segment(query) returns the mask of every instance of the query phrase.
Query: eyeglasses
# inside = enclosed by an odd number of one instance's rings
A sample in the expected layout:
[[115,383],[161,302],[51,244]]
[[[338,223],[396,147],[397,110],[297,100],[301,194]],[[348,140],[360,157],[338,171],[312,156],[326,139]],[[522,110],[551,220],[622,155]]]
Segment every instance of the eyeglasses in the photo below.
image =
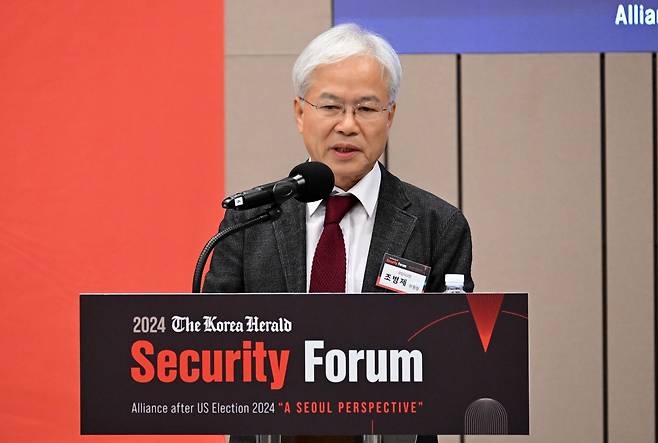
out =
[[[354,118],[363,121],[374,121],[379,119],[383,116],[385,112],[390,112],[394,102],[390,102],[386,107],[382,108],[366,103],[359,103],[351,106]],[[328,103],[314,104],[299,95],[297,98],[303,102],[308,104],[317,110],[321,117],[329,119],[336,118],[345,114],[348,105],[332,102]]]

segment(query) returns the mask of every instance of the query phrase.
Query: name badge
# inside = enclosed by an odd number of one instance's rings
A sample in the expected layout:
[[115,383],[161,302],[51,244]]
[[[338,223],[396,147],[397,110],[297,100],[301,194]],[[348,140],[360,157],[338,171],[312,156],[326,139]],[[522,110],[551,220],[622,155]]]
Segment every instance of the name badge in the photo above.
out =
[[423,293],[431,267],[403,258],[386,253],[377,279],[376,286],[377,286],[401,293]]

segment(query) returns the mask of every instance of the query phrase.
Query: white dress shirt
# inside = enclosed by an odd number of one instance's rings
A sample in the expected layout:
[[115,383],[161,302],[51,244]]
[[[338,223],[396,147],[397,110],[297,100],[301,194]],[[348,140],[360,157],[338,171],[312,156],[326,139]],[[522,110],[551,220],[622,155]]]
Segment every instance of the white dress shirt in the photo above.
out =
[[[378,196],[381,180],[381,172],[377,162],[371,171],[347,192],[337,187],[333,190],[332,195],[353,195],[359,200],[344,217],[339,224],[344,237],[346,253],[346,293],[361,293],[366,265],[374,224]],[[322,200],[306,203],[306,271],[307,293],[309,288],[314,254],[323,229],[325,214],[325,205]]]

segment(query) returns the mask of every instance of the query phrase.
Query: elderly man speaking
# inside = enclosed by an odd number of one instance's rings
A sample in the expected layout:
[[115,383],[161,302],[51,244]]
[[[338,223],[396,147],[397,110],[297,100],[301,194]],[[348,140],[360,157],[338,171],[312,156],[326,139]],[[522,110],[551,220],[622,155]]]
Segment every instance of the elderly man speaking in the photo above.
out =
[[[332,28],[316,37],[302,52],[293,67],[294,103],[295,120],[311,160],[326,163],[335,174],[334,194],[326,200],[306,203],[288,199],[282,206],[283,214],[278,220],[250,228],[227,239],[217,247],[203,288],[204,292],[343,292],[352,293],[389,291],[376,284],[385,253],[431,267],[425,283],[424,292],[443,292],[445,274],[464,274],[464,288],[468,293],[474,289],[471,274],[471,239],[468,224],[461,211],[439,198],[399,179],[386,170],[378,161],[384,151],[397,109],[395,101],[401,81],[401,66],[397,54],[384,39],[353,24],[344,24]],[[236,211],[228,210],[220,227],[224,228],[251,217],[254,211]]]
[[[471,272],[471,239],[468,224],[461,211],[436,196],[400,180],[385,169],[378,161],[384,151],[397,109],[395,100],[399,89],[402,71],[398,55],[384,39],[353,24],[344,24],[332,28],[318,36],[302,51],[293,68],[294,116],[310,159],[328,165],[335,176],[334,192],[326,200],[304,203],[291,199],[282,204],[281,218],[234,235],[218,246],[204,284],[203,292],[293,292],[390,292],[380,273],[385,255],[425,265],[424,292],[442,292],[445,274],[463,274],[465,291],[473,291]],[[228,210],[222,223],[222,229],[248,219],[255,212]]]

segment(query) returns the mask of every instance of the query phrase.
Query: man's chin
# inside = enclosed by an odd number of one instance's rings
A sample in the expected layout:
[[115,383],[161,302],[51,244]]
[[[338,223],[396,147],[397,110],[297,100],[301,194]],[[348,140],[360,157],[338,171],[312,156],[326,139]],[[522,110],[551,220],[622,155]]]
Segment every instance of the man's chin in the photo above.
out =
[[341,189],[347,191],[365,176],[369,171],[358,170],[354,170],[346,171],[345,170],[339,171],[333,170],[335,179],[335,185]]

